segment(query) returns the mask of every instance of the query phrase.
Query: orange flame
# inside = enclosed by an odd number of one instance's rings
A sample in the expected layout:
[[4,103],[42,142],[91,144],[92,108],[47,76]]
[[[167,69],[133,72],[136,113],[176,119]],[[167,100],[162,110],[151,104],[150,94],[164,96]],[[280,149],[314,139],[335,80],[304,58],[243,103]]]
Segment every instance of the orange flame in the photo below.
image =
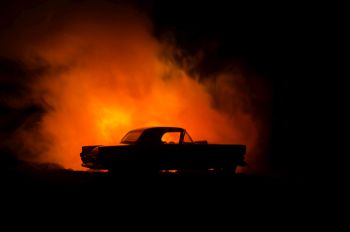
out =
[[[117,14],[105,10],[103,15],[89,11],[77,13],[72,10],[64,16],[69,23],[62,23],[58,29],[50,31],[50,36],[39,39],[35,38],[27,42],[22,50],[27,62],[45,61],[52,69],[34,87],[36,93],[52,107],[45,115],[41,124],[41,133],[53,139],[48,150],[40,157],[40,161],[56,162],[67,168],[81,169],[80,152],[83,145],[103,144],[108,145],[117,144],[125,133],[134,128],[150,126],[177,126],[186,128],[194,140],[207,139],[209,143],[240,143],[247,144],[249,150],[254,148],[259,137],[259,127],[250,114],[244,113],[239,104],[231,104],[240,101],[245,94],[239,85],[233,86],[226,80],[243,78],[239,76],[224,75],[203,83],[197,81],[195,77],[190,77],[167,57],[162,56],[164,47],[150,35],[151,28],[147,20],[134,10],[127,8]],[[215,107],[210,91],[218,92],[218,101],[228,103],[228,107],[235,107],[234,113],[228,113]]]

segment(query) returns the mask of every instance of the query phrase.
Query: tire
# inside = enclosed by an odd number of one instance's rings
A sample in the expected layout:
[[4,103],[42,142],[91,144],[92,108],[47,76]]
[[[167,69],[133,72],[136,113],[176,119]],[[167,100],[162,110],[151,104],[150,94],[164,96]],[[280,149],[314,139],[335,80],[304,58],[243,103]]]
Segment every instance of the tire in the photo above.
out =
[[130,167],[132,168],[111,168],[110,167],[109,172],[112,176],[126,178],[142,178],[155,177],[159,175],[159,171],[155,169],[149,168],[141,168],[133,167],[135,168]]
[[224,167],[219,169],[217,173],[220,175],[225,176],[231,176],[236,175],[237,166],[232,166],[230,167]]

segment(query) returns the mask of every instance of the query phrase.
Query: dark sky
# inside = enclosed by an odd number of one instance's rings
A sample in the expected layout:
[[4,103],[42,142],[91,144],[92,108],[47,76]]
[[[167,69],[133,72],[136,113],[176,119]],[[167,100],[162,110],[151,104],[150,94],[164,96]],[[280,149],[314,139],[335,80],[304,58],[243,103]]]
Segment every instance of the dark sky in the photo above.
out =
[[[316,153],[322,150],[320,144],[327,142],[324,135],[329,129],[329,122],[333,123],[337,114],[342,92],[338,83],[339,77],[333,68],[335,61],[334,51],[338,50],[337,27],[341,27],[339,21],[333,17],[334,13],[330,7],[317,5],[263,4],[235,2],[219,0],[215,1],[193,1],[171,0],[167,1],[155,0],[153,1],[134,1],[136,6],[151,17],[154,28],[154,35],[160,40],[174,38],[178,47],[184,52],[176,58],[179,63],[186,65],[186,60],[197,55],[201,52],[205,54],[200,61],[188,68],[188,72],[198,72],[204,78],[224,69],[233,69],[237,67],[257,75],[270,83],[271,87],[271,110],[272,114],[271,133],[268,156],[274,168],[289,172],[308,173],[317,166],[317,171],[327,168],[327,162],[314,162],[319,159]],[[17,0],[15,1],[2,1],[0,8],[0,36],[2,36],[25,10],[39,5],[46,0],[26,1]],[[31,70],[30,75],[20,61],[7,59],[6,55],[0,53],[0,74],[8,76],[28,75],[28,79],[36,77],[32,74],[41,70]],[[18,112],[2,104],[1,109],[2,119],[1,124],[2,136],[6,135],[5,131],[11,131],[17,125],[9,125],[4,118],[10,114],[14,117],[23,114],[40,112],[40,107],[32,106]],[[27,84],[17,80],[7,84],[2,80],[0,88],[2,96],[6,96],[6,91],[13,95],[24,91]],[[86,3],[81,0],[75,2]],[[111,1],[118,3],[122,1]]]
[[195,54],[197,50],[205,48],[208,55],[198,64],[197,69],[204,73],[215,72],[233,64],[239,65],[250,72],[256,72],[260,78],[270,81],[272,97],[271,101],[272,111],[272,119],[270,149],[268,156],[274,168],[301,175],[305,174],[315,176],[338,172],[341,168],[330,164],[341,151],[343,141],[335,128],[342,127],[343,119],[341,112],[346,104],[346,88],[343,84],[344,74],[341,69],[343,62],[341,56],[345,54],[345,30],[345,15],[340,6],[316,4],[292,4],[286,3],[272,4],[241,1],[222,1],[218,0],[205,3],[188,3],[188,1],[155,1],[155,7],[153,13],[157,33],[169,30],[175,33],[178,42],[189,54]]

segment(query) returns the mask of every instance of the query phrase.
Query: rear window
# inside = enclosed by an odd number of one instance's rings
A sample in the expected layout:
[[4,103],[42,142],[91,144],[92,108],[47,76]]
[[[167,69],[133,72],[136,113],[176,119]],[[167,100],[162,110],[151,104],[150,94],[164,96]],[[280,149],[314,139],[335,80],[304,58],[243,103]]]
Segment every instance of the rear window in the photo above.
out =
[[132,131],[128,133],[122,138],[121,143],[126,144],[135,143],[138,139],[142,133],[144,131],[140,130],[137,130],[139,131]]
[[193,140],[192,139],[187,132],[186,130],[184,137],[183,142],[184,143],[193,143]]

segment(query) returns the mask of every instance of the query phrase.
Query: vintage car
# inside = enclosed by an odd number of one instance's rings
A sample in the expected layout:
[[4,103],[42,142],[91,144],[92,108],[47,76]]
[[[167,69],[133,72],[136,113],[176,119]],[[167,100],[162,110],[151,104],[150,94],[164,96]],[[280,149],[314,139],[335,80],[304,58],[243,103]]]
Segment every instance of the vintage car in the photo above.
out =
[[82,166],[92,169],[104,169],[113,172],[125,173],[138,172],[159,173],[159,171],[170,170],[186,171],[190,170],[211,171],[216,171],[224,173],[236,173],[236,166],[246,166],[244,159],[246,151],[246,146],[239,144],[208,144],[207,140],[201,141],[193,141],[191,137],[185,129],[176,127],[150,127],[148,128],[136,129],[129,132],[122,138],[120,145],[112,146],[92,145],[94,146],[83,146],[80,154],[82,162]]

